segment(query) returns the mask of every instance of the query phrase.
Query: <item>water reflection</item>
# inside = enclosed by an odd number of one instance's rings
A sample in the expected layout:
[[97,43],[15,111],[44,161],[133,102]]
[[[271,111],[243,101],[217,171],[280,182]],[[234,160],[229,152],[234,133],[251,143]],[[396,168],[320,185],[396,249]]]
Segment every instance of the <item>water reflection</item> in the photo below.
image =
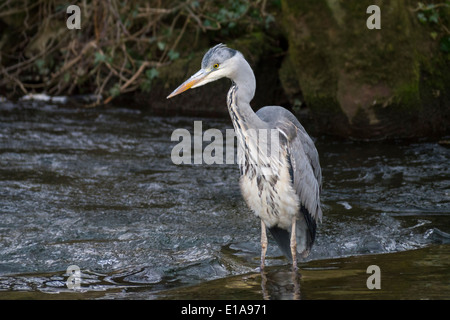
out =
[[267,300],[301,300],[300,284],[300,280],[301,276],[298,271],[290,270],[291,271],[278,269],[276,271],[268,272],[265,271],[261,272],[261,279],[262,299]]

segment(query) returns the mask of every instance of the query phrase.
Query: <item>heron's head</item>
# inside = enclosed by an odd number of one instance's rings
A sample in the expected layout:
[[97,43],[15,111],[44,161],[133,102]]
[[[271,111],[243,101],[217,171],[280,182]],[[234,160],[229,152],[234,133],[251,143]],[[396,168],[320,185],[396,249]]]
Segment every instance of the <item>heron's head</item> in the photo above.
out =
[[191,88],[195,88],[224,77],[231,77],[235,71],[236,63],[235,58],[239,52],[229,48],[222,44],[218,44],[207,51],[203,58],[201,65],[201,69],[182,84],[170,94],[167,98],[171,98]]

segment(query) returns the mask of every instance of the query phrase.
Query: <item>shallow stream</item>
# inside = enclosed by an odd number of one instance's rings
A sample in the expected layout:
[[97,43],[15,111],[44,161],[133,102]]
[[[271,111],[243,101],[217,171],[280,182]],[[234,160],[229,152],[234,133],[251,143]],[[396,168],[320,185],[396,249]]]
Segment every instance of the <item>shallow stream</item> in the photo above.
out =
[[[163,118],[124,108],[73,109],[49,104],[0,102],[0,299],[98,298],[143,299],[172,298],[223,298],[227,299],[290,298],[283,292],[289,266],[271,239],[268,252],[268,287],[273,292],[265,294],[259,269],[260,223],[245,206],[239,190],[237,165],[175,165],[171,160],[171,151],[178,142],[171,141],[171,133],[180,127],[194,133],[194,121],[202,121],[204,130],[215,127],[223,132],[232,127],[229,119]],[[436,142],[358,142],[316,137],[324,179],[322,200],[324,215],[312,253],[300,266],[303,270],[300,281],[303,298],[367,298],[366,269],[369,264],[381,265],[382,279],[388,279],[392,286],[398,281],[397,291],[379,290],[389,298],[450,298],[450,148]],[[77,265],[81,269],[80,290],[67,289],[67,267]],[[426,272],[426,277],[414,276],[404,278],[393,275],[422,273]],[[398,288],[415,288],[409,296]],[[217,286],[229,288],[218,295]],[[359,283],[355,288],[351,279]]]

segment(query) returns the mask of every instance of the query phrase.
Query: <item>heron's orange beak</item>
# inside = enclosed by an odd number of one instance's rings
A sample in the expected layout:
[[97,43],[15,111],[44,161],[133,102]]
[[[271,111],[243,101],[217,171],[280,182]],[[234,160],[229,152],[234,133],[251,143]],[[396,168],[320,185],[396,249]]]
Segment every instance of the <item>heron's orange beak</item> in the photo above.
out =
[[177,88],[168,96],[167,95],[167,99],[169,99],[193,87],[199,86],[203,84],[201,83],[206,77],[209,73],[202,69],[196,73],[183,83]]

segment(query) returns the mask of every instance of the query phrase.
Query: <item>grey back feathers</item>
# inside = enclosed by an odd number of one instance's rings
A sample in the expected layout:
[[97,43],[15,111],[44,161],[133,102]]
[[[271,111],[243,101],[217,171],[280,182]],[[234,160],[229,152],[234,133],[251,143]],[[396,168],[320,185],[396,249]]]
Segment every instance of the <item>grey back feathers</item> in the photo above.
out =
[[304,128],[293,114],[286,109],[278,106],[267,106],[262,108],[256,113],[260,118],[268,123],[270,127],[280,129],[287,137],[287,143],[289,144],[290,160],[293,167],[293,186],[300,198],[301,203],[309,212],[313,219],[317,221],[322,219],[322,211],[320,205],[320,195],[322,187],[322,174],[319,160],[319,156],[312,140]]

